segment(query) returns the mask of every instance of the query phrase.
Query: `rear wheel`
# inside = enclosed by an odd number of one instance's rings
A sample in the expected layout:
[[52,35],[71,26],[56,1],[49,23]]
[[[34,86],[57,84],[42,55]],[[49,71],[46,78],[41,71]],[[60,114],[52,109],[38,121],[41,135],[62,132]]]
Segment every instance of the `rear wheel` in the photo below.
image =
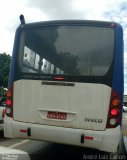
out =
[[[123,136],[122,137],[117,150],[117,153],[112,154],[112,159],[116,159],[116,160],[119,159],[120,154],[122,157],[120,157],[120,158],[122,158],[122,159],[126,159],[126,149],[125,149],[124,140],[123,140]],[[123,158],[122,157],[123,157]]]

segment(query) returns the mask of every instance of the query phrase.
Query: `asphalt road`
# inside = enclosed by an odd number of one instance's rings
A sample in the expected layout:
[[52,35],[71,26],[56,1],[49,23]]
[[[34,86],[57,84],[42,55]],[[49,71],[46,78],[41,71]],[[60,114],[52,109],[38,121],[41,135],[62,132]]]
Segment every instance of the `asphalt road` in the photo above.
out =
[[41,141],[37,141],[25,139],[2,139],[0,143],[0,146],[7,147],[10,149],[18,149],[27,152],[29,155],[31,160],[58,160],[56,159],[63,160],[75,160],[99,159],[112,159],[112,154],[109,154],[104,152],[100,152],[97,150],[90,149],[86,148],[76,147],[78,146],[72,146],[59,144],[55,144]]
[[[100,160],[104,159],[111,160],[113,159],[113,155],[111,154],[106,153],[104,152],[100,152],[97,150],[96,150],[85,148],[78,147],[66,145],[56,144],[51,144],[46,148],[42,150],[41,150],[35,154],[30,155],[31,159],[32,160],[42,160],[40,159],[49,160],[76,160],[74,159],[79,160],[88,160],[95,159],[99,160],[100,158]],[[126,159],[123,155],[123,160]]]
[[[10,149],[16,149],[24,151],[29,154],[31,160],[58,160],[56,159],[63,160],[80,160],[87,159],[85,160],[95,159],[99,160],[103,159],[107,159],[112,160],[114,155],[103,152],[99,152],[101,151],[85,148],[84,148],[73,146],[59,144],[55,144],[42,141],[38,141],[25,139],[6,139],[4,138],[0,140],[0,146],[6,147]],[[126,159],[123,155],[122,160]],[[121,159],[121,158],[122,157],[118,158]]]

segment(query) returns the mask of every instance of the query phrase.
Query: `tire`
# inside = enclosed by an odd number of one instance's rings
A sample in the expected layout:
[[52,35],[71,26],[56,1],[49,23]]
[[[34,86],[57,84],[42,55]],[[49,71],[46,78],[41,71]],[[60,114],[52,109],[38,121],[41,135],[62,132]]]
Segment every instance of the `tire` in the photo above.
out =
[[123,136],[122,137],[120,142],[116,153],[112,153],[111,155],[113,156],[109,157],[113,159],[112,160],[126,159],[127,159],[127,155],[124,143]]

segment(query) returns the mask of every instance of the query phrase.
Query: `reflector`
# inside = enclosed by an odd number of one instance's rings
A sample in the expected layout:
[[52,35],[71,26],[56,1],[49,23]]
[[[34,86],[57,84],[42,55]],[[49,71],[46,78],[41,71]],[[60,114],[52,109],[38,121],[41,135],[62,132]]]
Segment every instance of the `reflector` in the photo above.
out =
[[26,132],[28,131],[24,129],[20,129],[20,132],[28,133]]
[[93,137],[89,136],[85,136],[85,139],[88,140],[93,140]]

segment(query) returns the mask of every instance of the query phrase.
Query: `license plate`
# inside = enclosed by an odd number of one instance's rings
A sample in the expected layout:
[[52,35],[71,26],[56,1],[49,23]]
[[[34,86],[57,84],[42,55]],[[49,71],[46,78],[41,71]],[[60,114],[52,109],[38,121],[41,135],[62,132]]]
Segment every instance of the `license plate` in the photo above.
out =
[[47,118],[55,119],[66,120],[67,116],[67,113],[59,112],[53,112],[49,111],[47,115]]

